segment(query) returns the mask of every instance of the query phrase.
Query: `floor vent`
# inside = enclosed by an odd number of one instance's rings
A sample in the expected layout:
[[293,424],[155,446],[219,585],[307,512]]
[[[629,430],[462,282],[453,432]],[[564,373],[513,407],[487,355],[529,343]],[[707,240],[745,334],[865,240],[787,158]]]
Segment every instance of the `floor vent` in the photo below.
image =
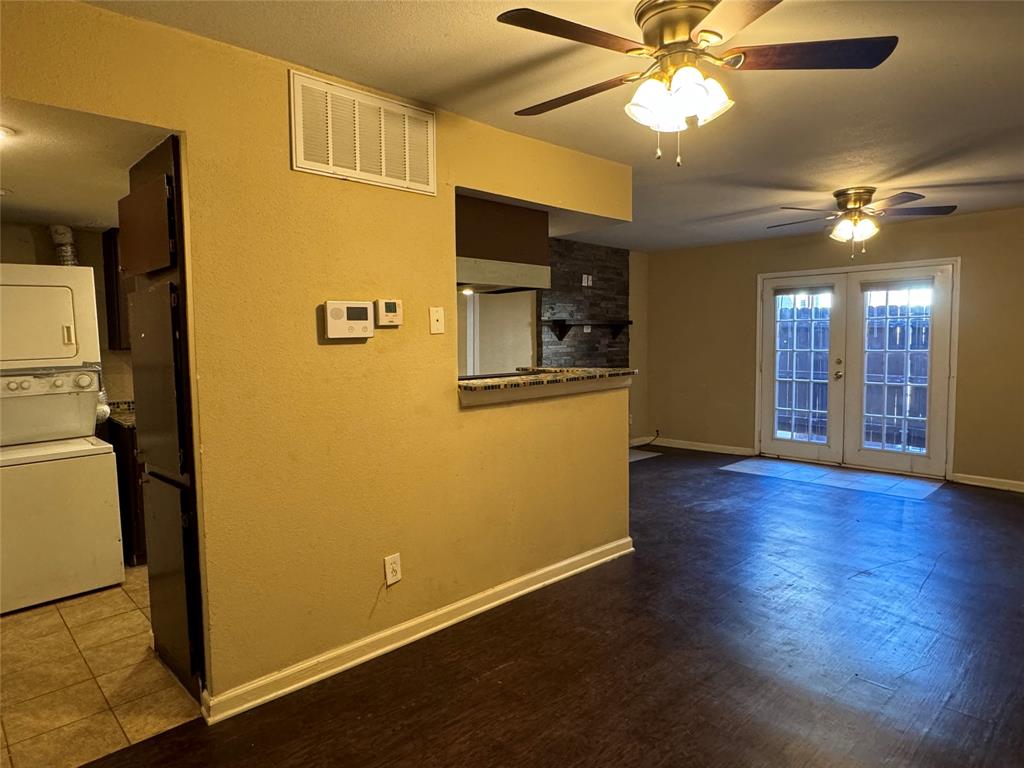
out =
[[331,83],[292,70],[291,78],[292,169],[429,194],[436,194],[435,163],[435,113]]

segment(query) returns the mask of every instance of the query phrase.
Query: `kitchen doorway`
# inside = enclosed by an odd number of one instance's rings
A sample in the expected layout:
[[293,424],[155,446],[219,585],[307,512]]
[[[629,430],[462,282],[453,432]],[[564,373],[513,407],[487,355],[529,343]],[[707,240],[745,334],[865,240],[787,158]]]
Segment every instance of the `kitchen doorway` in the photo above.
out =
[[954,273],[955,263],[859,267],[842,271],[762,276],[760,282],[759,418],[760,452],[764,455],[930,477],[945,477],[948,457],[955,309]]

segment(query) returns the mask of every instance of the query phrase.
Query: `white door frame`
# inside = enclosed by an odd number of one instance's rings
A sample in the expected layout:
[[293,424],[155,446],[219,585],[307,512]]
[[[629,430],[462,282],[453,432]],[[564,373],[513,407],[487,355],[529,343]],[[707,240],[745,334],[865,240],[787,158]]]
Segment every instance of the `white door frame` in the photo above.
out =
[[764,281],[768,279],[822,275],[846,272],[857,272],[948,265],[952,266],[952,289],[950,313],[949,365],[945,476],[948,480],[953,474],[956,415],[956,391],[958,355],[961,256],[938,259],[913,260],[895,262],[832,266],[808,270],[795,270],[757,274],[757,289],[755,361],[756,383],[755,389],[754,442],[753,453],[758,456],[761,452],[762,387],[764,378],[762,374],[763,303]]

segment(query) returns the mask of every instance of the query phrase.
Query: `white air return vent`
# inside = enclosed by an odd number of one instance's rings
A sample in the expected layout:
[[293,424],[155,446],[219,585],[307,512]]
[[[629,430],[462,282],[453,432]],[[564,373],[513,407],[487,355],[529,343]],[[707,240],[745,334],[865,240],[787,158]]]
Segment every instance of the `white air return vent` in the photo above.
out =
[[341,86],[293,71],[291,77],[292,169],[436,195],[435,162],[435,115],[431,112]]

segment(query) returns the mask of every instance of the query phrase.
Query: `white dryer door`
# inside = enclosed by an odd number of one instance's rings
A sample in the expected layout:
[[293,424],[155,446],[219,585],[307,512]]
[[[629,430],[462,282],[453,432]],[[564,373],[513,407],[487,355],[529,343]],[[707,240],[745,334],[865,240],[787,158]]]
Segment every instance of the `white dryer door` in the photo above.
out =
[[67,286],[1,285],[0,290],[0,305],[2,313],[0,321],[0,348],[4,363],[18,362],[30,367],[42,361],[72,359],[78,354],[72,290]]

